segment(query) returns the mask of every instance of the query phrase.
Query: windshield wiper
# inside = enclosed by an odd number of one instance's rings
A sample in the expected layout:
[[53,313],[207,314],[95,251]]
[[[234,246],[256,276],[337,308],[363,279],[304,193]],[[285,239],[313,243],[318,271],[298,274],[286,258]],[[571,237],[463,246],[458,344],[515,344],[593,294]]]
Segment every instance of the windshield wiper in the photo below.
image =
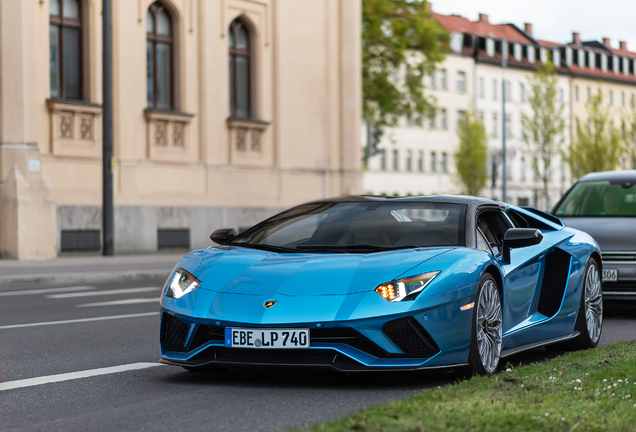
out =
[[294,248],[300,251],[324,252],[341,253],[350,253],[346,249],[338,246],[311,245],[299,245]]
[[246,243],[238,244],[234,243],[230,243],[226,245],[229,245],[239,247],[243,247],[262,250],[273,252],[292,253],[298,253],[298,251],[294,249],[279,246],[260,244],[250,244]]

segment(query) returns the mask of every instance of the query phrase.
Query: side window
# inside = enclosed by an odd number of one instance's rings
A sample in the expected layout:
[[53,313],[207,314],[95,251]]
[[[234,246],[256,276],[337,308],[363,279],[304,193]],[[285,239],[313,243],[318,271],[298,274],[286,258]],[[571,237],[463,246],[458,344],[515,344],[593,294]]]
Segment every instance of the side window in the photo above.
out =
[[498,211],[485,211],[479,215],[477,223],[478,228],[482,231],[492,250],[494,255],[497,256],[501,254],[504,234],[511,226],[507,219]]
[[494,254],[493,253],[487,242],[485,237],[481,230],[482,229],[477,228],[476,231],[476,248],[484,251],[490,254]]

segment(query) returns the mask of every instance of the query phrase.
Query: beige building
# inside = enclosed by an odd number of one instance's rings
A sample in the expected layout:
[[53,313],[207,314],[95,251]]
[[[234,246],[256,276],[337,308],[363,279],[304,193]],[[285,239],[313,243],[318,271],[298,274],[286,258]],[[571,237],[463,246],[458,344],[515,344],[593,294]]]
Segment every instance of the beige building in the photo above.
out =
[[[216,228],[248,226],[283,208],[321,197],[361,192],[359,132],[361,112],[360,0],[113,0],[114,148],[115,252],[148,252],[167,247],[197,247],[209,245],[208,235]],[[99,250],[101,233],[102,45],[101,0],[0,0],[0,256],[24,259],[52,258],[64,250]]]

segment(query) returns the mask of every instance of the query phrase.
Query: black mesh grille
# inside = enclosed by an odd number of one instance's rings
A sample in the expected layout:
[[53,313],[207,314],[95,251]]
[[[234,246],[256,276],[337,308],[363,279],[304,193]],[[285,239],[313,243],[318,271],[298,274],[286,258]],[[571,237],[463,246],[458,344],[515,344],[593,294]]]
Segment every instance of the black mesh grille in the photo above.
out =
[[433,340],[417,321],[412,317],[407,317],[387,322],[381,330],[407,355],[421,357],[430,357],[438,353],[439,349]]
[[161,341],[163,345],[167,350],[175,352],[186,352],[185,345],[189,329],[189,326],[178,319],[169,314],[164,313],[162,323],[162,339]]
[[608,282],[603,283],[602,287],[605,294],[607,291],[622,292],[636,292],[636,280],[632,281],[628,281]]
[[547,255],[545,262],[545,268],[539,303],[537,308],[538,312],[548,317],[552,317],[558,312],[564,295],[569,273],[570,258],[569,254],[559,249],[555,249]]
[[386,357],[390,355],[387,352],[368,339],[353,328],[341,327],[336,328],[310,329],[310,343],[342,343],[367,353],[376,357]]
[[307,364],[330,365],[337,353],[335,351],[327,349],[270,349],[229,348],[219,347],[214,349],[216,353],[216,360],[237,363],[268,364],[296,364],[300,365]]

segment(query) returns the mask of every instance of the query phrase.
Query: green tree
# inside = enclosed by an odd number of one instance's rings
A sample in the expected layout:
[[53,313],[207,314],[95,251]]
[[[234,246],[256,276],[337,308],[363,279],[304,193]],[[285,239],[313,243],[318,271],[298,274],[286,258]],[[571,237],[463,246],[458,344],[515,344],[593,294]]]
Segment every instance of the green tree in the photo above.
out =
[[482,121],[472,112],[467,112],[465,116],[459,120],[457,132],[459,140],[459,146],[458,151],[454,154],[454,158],[458,180],[461,184],[462,188],[462,192],[468,195],[478,196],[480,192],[486,185],[488,179],[487,170],[488,148],[486,131]]
[[624,149],[631,161],[631,168],[636,170],[636,105],[632,99],[631,109],[623,111],[622,126],[622,130],[623,140],[625,148]]
[[540,65],[528,79],[529,91],[528,103],[530,107],[530,114],[522,114],[522,136],[526,145],[525,152],[530,159],[534,175],[542,184],[541,196],[543,196],[546,210],[550,208],[549,187],[552,175],[552,163],[555,156],[560,153],[560,148],[563,142],[563,134],[565,127],[563,115],[566,106],[558,100],[558,94],[556,70],[552,62],[548,61],[544,64]]
[[443,61],[449,49],[449,33],[430,15],[426,0],[362,0],[362,62],[363,84],[363,112],[366,120],[376,125],[387,124],[387,119],[418,114],[433,115],[435,101],[424,94],[424,77],[432,72],[437,64]]
[[588,118],[586,126],[579,124],[577,128],[577,135],[568,152],[567,158],[573,177],[578,178],[590,172],[613,170],[617,168],[624,151],[624,147],[621,135],[615,127],[613,121],[614,115],[609,105],[604,105],[602,93],[598,92],[586,105],[586,109]]

